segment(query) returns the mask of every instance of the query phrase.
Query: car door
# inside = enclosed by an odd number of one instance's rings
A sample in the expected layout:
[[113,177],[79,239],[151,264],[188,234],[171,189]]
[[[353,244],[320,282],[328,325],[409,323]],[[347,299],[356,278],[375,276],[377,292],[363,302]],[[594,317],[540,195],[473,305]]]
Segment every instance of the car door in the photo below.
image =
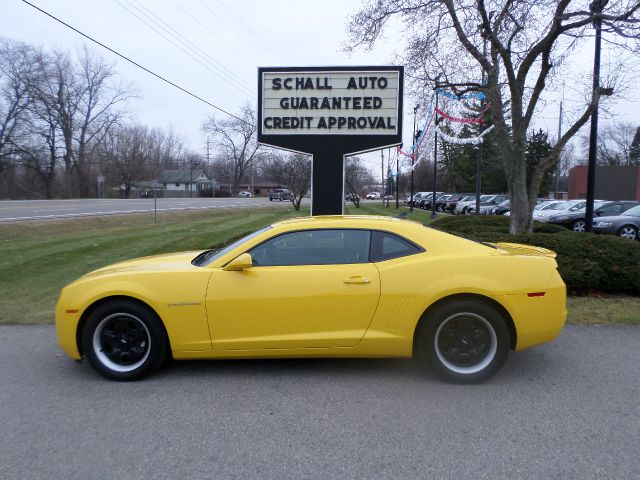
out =
[[378,270],[369,260],[371,232],[367,230],[343,229],[318,229],[284,233],[268,240],[250,250],[254,267],[241,271],[215,270],[208,287],[206,304],[214,350],[238,350],[350,347],[356,345],[364,335],[375,312],[380,294],[380,282]]

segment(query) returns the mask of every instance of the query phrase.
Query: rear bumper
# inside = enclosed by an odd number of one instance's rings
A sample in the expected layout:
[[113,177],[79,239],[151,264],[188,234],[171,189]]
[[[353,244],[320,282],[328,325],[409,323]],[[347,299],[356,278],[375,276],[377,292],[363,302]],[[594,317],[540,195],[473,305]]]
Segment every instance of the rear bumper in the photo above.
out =
[[544,296],[529,297],[526,293],[502,296],[500,299],[511,314],[516,329],[517,335],[515,350],[518,351],[551,341],[558,337],[564,328],[567,314],[566,293],[566,286],[556,271],[550,284],[544,291]]

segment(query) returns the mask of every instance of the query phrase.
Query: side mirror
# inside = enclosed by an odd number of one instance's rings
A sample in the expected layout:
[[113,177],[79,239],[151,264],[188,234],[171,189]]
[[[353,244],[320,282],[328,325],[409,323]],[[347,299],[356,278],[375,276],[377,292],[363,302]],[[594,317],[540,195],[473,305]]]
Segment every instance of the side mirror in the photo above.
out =
[[601,216],[602,214],[602,212],[601,211],[597,211],[595,212],[597,216]]
[[247,253],[243,253],[231,261],[221,269],[224,271],[242,271],[252,267],[253,266],[251,254]]

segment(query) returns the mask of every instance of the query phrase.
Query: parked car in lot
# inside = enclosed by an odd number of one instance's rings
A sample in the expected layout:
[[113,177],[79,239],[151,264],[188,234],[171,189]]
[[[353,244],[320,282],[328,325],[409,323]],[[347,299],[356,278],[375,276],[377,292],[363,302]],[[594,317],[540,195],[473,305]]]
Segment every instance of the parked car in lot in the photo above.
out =
[[238,193],[238,197],[243,198],[250,198],[254,196],[251,192],[247,191],[241,191]]
[[[560,205],[566,201],[564,200],[541,199],[537,199],[537,203],[533,210],[534,216],[537,211],[547,209],[552,209],[555,207]],[[504,213],[505,216],[510,216],[510,210]]]
[[[578,210],[563,212],[550,216],[547,220],[548,223],[553,223],[561,225],[578,232],[584,232],[586,229],[586,206]],[[601,217],[616,216],[640,204],[634,201],[599,201],[594,203],[594,218]]]
[[455,213],[455,208],[458,202],[466,200],[471,194],[462,193],[464,194],[455,194],[444,203],[443,210],[446,213]]
[[[199,359],[333,357],[415,357],[418,362],[451,382],[472,383],[487,380],[501,368],[512,350],[518,351],[550,341],[562,332],[566,315],[566,287],[557,270],[555,253],[544,248],[506,243],[486,244],[465,239],[416,223],[395,218],[326,216],[291,219],[263,228],[222,249],[165,254],[125,261],[96,270],[65,286],[58,299],[55,318],[58,343],[66,354],[75,360],[85,359],[98,373],[111,380],[137,380],[151,374],[168,359]],[[438,281],[424,283],[425,273]]]
[[272,201],[278,200],[277,201],[291,200],[292,196],[290,191],[287,189],[278,188],[280,189],[275,189],[271,192],[269,194],[269,200]]
[[442,195],[436,199],[436,211],[440,212],[444,212],[445,205],[454,197],[457,195],[455,194],[446,194]]
[[625,238],[636,240],[640,239],[638,233],[640,229],[640,206],[635,206],[619,215],[613,216],[602,216],[594,219],[593,228],[594,233],[613,234]]
[[[508,200],[508,195],[501,194],[499,195],[494,195],[493,197],[480,202],[479,211],[478,213],[481,215],[487,215],[491,214],[491,210],[498,204],[504,202],[502,201]],[[473,204],[471,213],[475,213],[475,204]]]
[[562,213],[577,211],[586,206],[586,200],[566,200],[568,201],[552,202],[548,204],[543,204],[539,209],[534,207],[533,216],[533,221],[547,222],[550,217]]
[[[419,207],[429,211],[432,207],[431,207],[433,195],[432,191],[424,200]],[[436,192],[436,203],[444,194],[444,192]]]
[[510,211],[510,201],[511,200],[507,199],[502,202],[496,205],[491,208],[490,213],[494,215],[503,215],[508,212]]
[[[475,213],[476,195],[471,195],[464,200],[457,203],[455,209],[454,213],[459,214],[470,214]],[[487,202],[496,197],[496,195],[489,195],[485,194],[480,196],[480,203]]]
[[377,200],[377,199],[381,199],[382,195],[378,192],[371,192],[366,195],[367,200],[368,199]]
[[427,196],[430,192],[418,192],[414,194],[413,199],[409,198],[410,199],[406,202],[409,206],[413,205],[415,207],[419,203],[423,196]]

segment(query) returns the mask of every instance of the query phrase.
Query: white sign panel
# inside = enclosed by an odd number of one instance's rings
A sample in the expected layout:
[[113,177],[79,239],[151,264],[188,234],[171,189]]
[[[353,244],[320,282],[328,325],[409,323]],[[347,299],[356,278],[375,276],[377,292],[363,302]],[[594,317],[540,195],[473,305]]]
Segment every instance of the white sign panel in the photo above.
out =
[[399,71],[328,71],[262,72],[261,134],[268,135],[398,135],[399,109]]

